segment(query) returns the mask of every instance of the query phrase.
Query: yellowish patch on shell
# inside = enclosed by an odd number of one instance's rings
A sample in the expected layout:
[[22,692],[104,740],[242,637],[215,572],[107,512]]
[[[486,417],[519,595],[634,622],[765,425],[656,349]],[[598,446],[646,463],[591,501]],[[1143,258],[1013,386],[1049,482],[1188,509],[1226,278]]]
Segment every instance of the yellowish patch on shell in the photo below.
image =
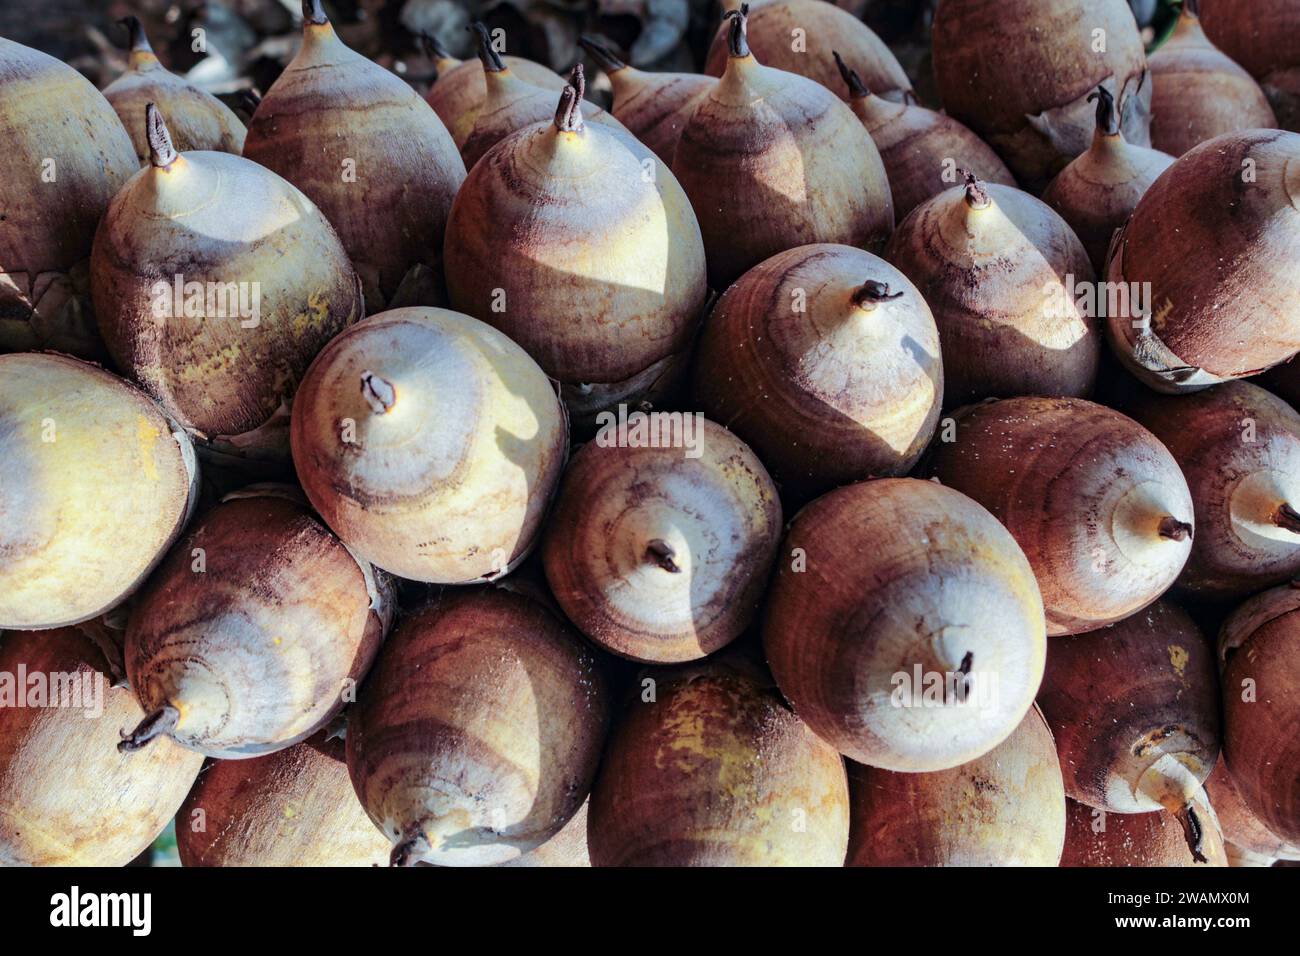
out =
[[1184,676],[1185,667],[1189,659],[1189,653],[1183,646],[1174,644],[1168,647],[1170,661],[1180,677]]

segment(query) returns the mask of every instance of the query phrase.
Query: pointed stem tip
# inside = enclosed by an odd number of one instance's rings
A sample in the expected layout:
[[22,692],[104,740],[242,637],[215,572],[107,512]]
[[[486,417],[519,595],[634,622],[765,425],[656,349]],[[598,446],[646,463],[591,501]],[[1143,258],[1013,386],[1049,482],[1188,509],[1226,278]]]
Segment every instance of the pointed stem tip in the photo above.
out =
[[566,85],[561,94],[554,121],[557,128],[563,132],[577,133],[583,131],[584,125],[579,104],[580,98],[577,90],[571,85]]
[[116,748],[122,753],[131,753],[140,750],[155,738],[171,732],[178,724],[180,715],[178,709],[166,704],[145,717],[132,732],[123,734]]
[[431,59],[440,60],[452,59],[451,54],[441,43],[437,36],[431,32],[422,32],[417,35],[417,41],[425,55]]
[[858,74],[848,66],[837,51],[832,51],[833,57],[840,74],[848,88],[852,98],[862,98],[870,95],[870,91],[865,85]]
[[569,78],[569,85],[575,89],[576,95],[579,102],[585,98],[586,87],[585,80],[585,69],[582,63],[578,63],[574,65]]
[[610,74],[626,68],[626,64],[613,53],[609,46],[589,35],[584,35],[579,38],[579,43],[605,73]]
[[869,279],[853,293],[852,300],[855,305],[861,308],[871,309],[881,302],[896,300],[904,295],[903,291],[892,292],[888,284]]
[[1188,539],[1193,531],[1193,526],[1186,522],[1181,521],[1171,516],[1165,516],[1159,521],[1158,532],[1161,537],[1166,539],[1180,542]]
[[304,24],[320,26],[326,25],[330,22],[323,8],[322,0],[302,0],[301,8]]
[[729,51],[731,57],[746,57],[750,55],[750,50],[747,39],[747,20],[749,9],[749,3],[742,3],[739,9],[728,11],[724,14],[723,19],[731,21],[729,29],[728,40]]
[[361,378],[361,391],[364,398],[376,414],[385,414],[395,405],[396,399],[395,387],[388,381],[368,371],[363,371]]
[[971,208],[978,209],[986,208],[991,205],[991,200],[983,183],[972,171],[964,169],[957,170],[963,176],[965,184],[965,198],[967,203]]
[[676,562],[676,552],[669,544],[661,539],[653,539],[648,544],[646,550],[646,556],[654,563],[664,570],[673,573],[680,573],[681,569]]
[[476,35],[478,55],[485,71],[496,73],[506,71],[506,66],[502,58],[493,46],[491,34],[485,24],[481,21],[476,21],[467,28]]
[[1096,90],[1087,96],[1088,102],[1096,101],[1096,129],[1104,135],[1113,136],[1120,133],[1119,115],[1115,107],[1115,99],[1108,89],[1099,85]]
[[1289,503],[1284,502],[1276,510],[1273,517],[1273,523],[1278,527],[1295,534],[1300,534],[1300,514]]
[[118,23],[129,31],[129,46],[132,52],[153,52],[142,22],[135,15],[129,15],[120,19]]
[[164,169],[169,167],[179,158],[168,129],[161,113],[153,102],[146,105],[146,117],[147,139],[150,150],[150,160],[152,167]]
[[946,682],[946,703],[963,702],[969,697],[970,687],[970,676],[973,666],[973,651],[968,651],[964,654],[955,674],[960,677],[959,681]]
[[1189,803],[1175,811],[1175,816],[1182,827],[1187,844],[1194,861],[1198,863],[1207,863],[1208,861],[1204,854],[1204,828],[1193,806]]

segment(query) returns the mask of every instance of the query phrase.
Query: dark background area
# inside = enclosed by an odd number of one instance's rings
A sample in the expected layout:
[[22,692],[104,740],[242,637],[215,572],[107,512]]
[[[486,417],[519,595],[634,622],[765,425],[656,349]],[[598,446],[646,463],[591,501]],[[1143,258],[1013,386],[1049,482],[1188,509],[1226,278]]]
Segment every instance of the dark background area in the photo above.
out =
[[[720,15],[720,0],[325,0],[326,9],[345,43],[402,75],[422,91],[434,78],[434,68],[419,44],[419,34],[433,34],[453,55],[473,56],[467,25],[477,18],[506,31],[508,51],[566,71],[581,57],[576,38],[584,32],[600,34],[617,46],[633,66],[658,70],[698,71]],[[129,13],[140,17],[163,63],[234,105],[246,88],[265,91],[292,57],[298,39],[299,0],[7,0],[0,8],[0,35],[47,52],[71,64],[101,88],[124,69],[126,32],[116,21]],[[935,105],[929,60],[929,25],[935,0],[833,0],[865,21],[893,48],[924,101]],[[1165,34],[1177,7],[1175,0],[1130,0],[1151,42]],[[200,29],[203,49],[196,50],[194,31]]]

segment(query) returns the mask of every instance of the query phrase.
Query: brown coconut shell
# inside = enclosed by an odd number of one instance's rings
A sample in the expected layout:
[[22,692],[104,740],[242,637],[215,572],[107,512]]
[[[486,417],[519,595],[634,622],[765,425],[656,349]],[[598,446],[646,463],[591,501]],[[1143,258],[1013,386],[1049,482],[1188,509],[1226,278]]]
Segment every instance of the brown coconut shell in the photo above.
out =
[[[759,61],[771,67],[808,77],[844,99],[848,99],[832,58],[832,51],[837,50],[870,88],[891,101],[903,101],[912,89],[911,81],[889,46],[857,16],[830,3],[819,0],[759,0],[749,5],[750,47]],[[728,30],[725,21],[717,30],[707,55],[704,73],[720,78],[726,70],[728,57]],[[723,7],[728,10],[740,9],[739,0],[724,0]]]
[[847,866],[1057,866],[1065,839],[1065,795],[1053,736],[1037,707],[1031,708],[1014,732],[990,752],[957,768],[929,773],[900,773],[849,763],[852,824]]
[[106,355],[90,308],[89,261],[95,230],[114,196],[139,167],[130,139],[108,101],[79,73],[54,57],[0,37],[0,201],[5,216],[0,221],[0,352],[53,349],[98,361]]
[[1179,822],[1167,811],[1121,814],[1092,808],[1067,799],[1067,834],[1060,867],[1187,867],[1201,865],[1224,867],[1229,865],[1225,847],[1208,801],[1199,795],[1196,799],[1198,815],[1207,822],[1203,850],[1204,861],[1196,861],[1186,843]]
[[1095,277],[1086,251],[1067,223],[1047,205],[1013,187],[983,183],[968,175],[965,185],[952,188],[924,202],[899,225],[884,255],[914,283],[933,311],[943,346],[946,398],[950,406],[986,398],[1019,395],[1088,396],[1094,387],[1102,345],[1099,319],[1079,302],[1075,287],[1086,287]]
[[195,521],[191,531],[169,554],[139,596],[128,622],[124,651],[127,675],[148,717],[120,744],[124,751],[140,750],[162,735],[213,758],[247,758],[283,749],[316,733],[357,695],[356,687],[369,668],[394,611],[390,584],[357,557],[320,522],[295,490],[277,486],[253,486],[233,494]]
[[1089,97],[1097,100],[1097,124],[1091,146],[1066,166],[1047,186],[1041,198],[1071,226],[1083,243],[1094,269],[1101,273],[1114,232],[1125,224],[1147,189],[1174,161],[1174,156],[1127,142],[1123,136],[1110,92],[1102,85]]
[[939,337],[931,311],[919,292],[902,273],[872,253],[843,245],[813,244],[780,253],[748,271],[719,299],[706,323],[695,357],[694,394],[698,407],[715,420],[722,421],[756,449],[790,500],[805,500],[843,484],[871,476],[900,476],[913,468],[938,424],[944,386]]
[[593,866],[842,866],[849,838],[849,794],[842,757],[795,716],[766,677],[721,661],[695,667],[652,673],[643,680],[641,694],[629,703],[614,730],[592,794],[588,822],[588,839]]
[[1144,311],[1131,295],[1128,306],[1109,313],[1108,338],[1126,368],[1150,387],[1163,392],[1191,391],[1229,379],[1247,377],[1290,358],[1300,349],[1300,324],[1296,321],[1295,302],[1300,299],[1300,135],[1273,130],[1256,130],[1222,135],[1187,152],[1149,188],[1108,253],[1107,280],[1143,290]]
[[[137,723],[144,714],[131,691],[122,684],[120,651],[101,626],[91,625],[40,632],[7,631],[0,636],[0,866],[124,866],[147,849],[175,814],[199,771],[203,758],[166,740],[143,755],[118,754],[116,746],[120,731]],[[36,697],[38,686],[46,689],[43,698]]]
[[0,628],[39,629],[83,622],[115,608],[135,591],[180,533],[193,511],[199,490],[197,462],[190,440],[143,392],[94,365],[53,353],[0,355]]
[[608,76],[613,92],[612,113],[631,133],[671,168],[681,133],[700,100],[718,84],[715,78],[691,73],[669,72],[646,72],[630,66],[619,59],[609,47],[591,37],[583,37],[580,41],[582,46]]
[[1250,74],[1216,47],[1206,36],[1196,11],[1197,0],[1185,0],[1171,36],[1148,58],[1152,87],[1151,142],[1155,148],[1176,157],[1199,144],[1223,134],[1242,130],[1277,127],[1277,119],[1264,93]]
[[384,311],[414,267],[430,270],[429,289],[406,298],[403,305],[441,305],[442,242],[452,201],[464,180],[465,169],[449,133],[433,110],[403,79],[347,47],[337,36],[317,0],[304,0],[303,45],[263,98],[250,124],[243,155],[291,181],[317,205],[335,228],[362,283],[368,313]]
[[[1291,845],[1268,830],[1244,801],[1225,759],[1221,758],[1205,782],[1204,789],[1215,808],[1231,858],[1234,848],[1266,861],[1263,865],[1271,865],[1272,861],[1281,857],[1296,858],[1300,853],[1300,847]],[[1254,865],[1253,861],[1247,860],[1242,863]]]
[[1233,0],[1200,0],[1200,15],[1206,35],[1234,61],[1246,69],[1260,84],[1283,128],[1300,133],[1300,11],[1291,0],[1253,0],[1248,4]]
[[150,149],[145,125],[140,122],[148,103],[154,103],[167,119],[175,148],[180,151],[211,150],[240,154],[243,149],[246,131],[238,116],[217,98],[184,78],[166,70],[155,54],[139,19],[133,15],[119,21],[130,33],[130,51],[125,72],[104,88],[103,95],[113,107],[130,136],[140,165],[149,164]]
[[1149,147],[1150,95],[1144,47],[1127,0],[1007,0],[993,5],[982,0],[944,0],[935,14],[932,32],[933,63],[945,110],[977,133],[1001,155],[1023,187],[1037,194],[1070,160],[1087,150],[1095,126],[1088,95],[1103,83],[1120,102],[1129,94],[1134,100],[1124,117],[1123,132],[1128,142]]
[[566,625],[528,597],[499,588],[444,593],[430,605],[404,618],[387,643],[357,707],[351,712],[347,741],[348,766],[356,791],[371,818],[394,843],[392,865],[409,865],[421,860],[442,865],[480,865],[507,862],[546,843],[577,813],[590,789],[606,733],[609,696],[595,656]]
[[1173,584],[1192,550],[1193,510],[1191,495],[1176,461],[1152,433],[1114,410],[1078,399],[1025,398],[985,403],[958,412],[951,438],[942,433],[924,467],[924,473],[978,501],[1007,527],[1025,551],[1042,591],[1049,635],[1081,633],[1126,618],[1151,603]]
[[587,636],[606,649],[637,661],[667,663],[695,660],[716,651],[738,637],[754,619],[782,531],[782,512],[777,490],[757,456],[730,431],[702,417],[690,416],[692,446],[674,445],[663,435],[663,447],[649,447],[629,432],[629,444],[620,444],[615,424],[579,450],[567,472],[549,522],[542,553],[549,585],[563,611]]
[[896,218],[900,223],[917,205],[948,189],[960,180],[959,170],[968,170],[982,180],[1015,187],[1017,183],[1010,171],[994,151],[965,126],[945,114],[926,109],[909,101],[893,102],[875,94],[836,52],[835,58],[849,95],[848,104],[867,130],[881,154],[888,176]]
[[762,64],[749,50],[743,12],[730,13],[729,55],[719,83],[698,103],[678,142],[672,167],[699,216],[707,254],[710,284],[722,290],[748,269],[775,254],[802,244],[841,243],[879,251],[894,228],[894,214],[886,171],[871,137],[843,102],[815,81]]
[[982,756],[1008,737],[1024,717],[1041,680],[1046,644],[1040,594],[1022,550],[995,518],[969,498],[935,483],[913,479],[882,479],[843,487],[816,500],[793,518],[782,546],[764,623],[763,638],[769,664],[782,692],[812,729],[856,762],[901,772],[946,770]]
[[435,583],[467,583],[495,577],[513,569],[535,544],[549,502],[560,479],[567,450],[567,424],[553,385],[525,352],[497,330],[470,317],[444,309],[406,308],[371,316],[331,342],[310,369],[294,405],[291,426],[293,456],[304,491],[331,529],[368,561],[404,578]]
[[152,161],[115,196],[99,228],[92,257],[92,288],[100,330],[116,364],[144,387],[165,410],[205,445],[238,456],[288,459],[288,402],[312,358],[328,340],[363,314],[360,285],[336,233],[320,210],[292,184],[250,160],[220,152],[176,153],[160,111],[150,107],[138,122],[149,124]]
[[577,94],[570,86],[552,122],[534,124],[506,137],[472,170],[454,205],[448,229],[448,285],[453,306],[500,329],[520,344],[548,374],[566,385],[610,385],[637,380],[633,395],[616,388],[620,401],[634,406],[654,381],[640,381],[649,371],[687,349],[706,297],[705,247],[687,195],[667,168],[627,135],[585,121],[567,105]]
[[1166,396],[1145,392],[1124,409],[1160,439],[1174,456],[1188,482],[1194,505],[1197,533],[1179,585],[1195,594],[1218,598],[1242,597],[1285,581],[1300,573],[1300,414],[1266,390],[1248,382],[1236,381],[1187,396]]
[[1223,702],[1225,756],[1242,800],[1266,829],[1291,845],[1300,845],[1300,740],[1295,731],[1300,712],[1300,590],[1294,584],[1263,592],[1242,604],[1223,624],[1218,643]]
[[220,760],[209,763],[177,814],[177,846],[181,862],[186,867],[209,866],[278,867],[301,866],[373,866],[386,864],[390,843],[369,819],[352,790],[342,740],[321,734],[277,752],[246,760]]
[[1164,600],[1111,627],[1053,640],[1038,702],[1054,732],[1067,794],[1073,799],[1114,813],[1144,813],[1163,808],[1176,816],[1185,829],[1188,846],[1204,856],[1205,823],[1192,803],[1218,759],[1221,735],[1218,708],[1218,686],[1211,643],[1184,611]]

